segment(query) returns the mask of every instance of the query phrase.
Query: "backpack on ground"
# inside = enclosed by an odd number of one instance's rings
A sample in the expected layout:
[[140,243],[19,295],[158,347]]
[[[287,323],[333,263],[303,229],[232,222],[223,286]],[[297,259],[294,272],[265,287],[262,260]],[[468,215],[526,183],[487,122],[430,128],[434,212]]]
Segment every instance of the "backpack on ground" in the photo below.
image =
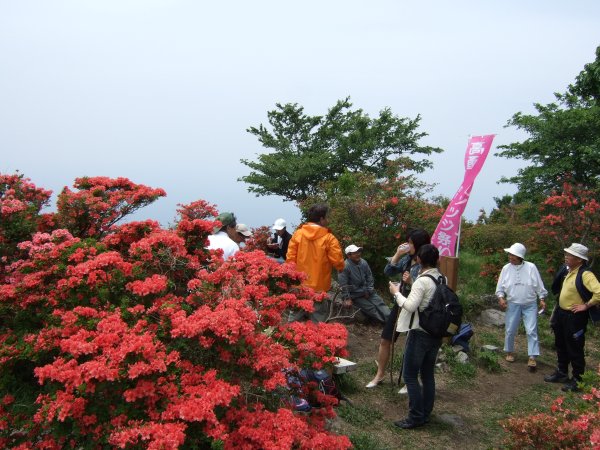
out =
[[433,297],[427,306],[423,311],[419,311],[419,326],[433,337],[441,338],[454,336],[460,328],[463,310],[458,297],[452,289],[446,284],[445,277],[441,276],[437,279],[433,275],[424,274],[436,283],[436,288]]
[[340,400],[345,400],[349,401],[340,391],[333,377],[327,371],[323,370],[301,369],[300,371],[290,370],[286,370],[286,375],[288,387],[292,392],[289,399],[290,404],[295,411],[304,412],[308,412],[313,408],[317,408],[322,406],[318,400],[316,395],[307,393],[307,387],[311,382],[322,393],[332,396]]
[[462,323],[458,331],[451,339],[451,345],[460,345],[463,349],[463,351],[468,353],[470,351],[469,340],[473,336],[474,332],[471,323]]

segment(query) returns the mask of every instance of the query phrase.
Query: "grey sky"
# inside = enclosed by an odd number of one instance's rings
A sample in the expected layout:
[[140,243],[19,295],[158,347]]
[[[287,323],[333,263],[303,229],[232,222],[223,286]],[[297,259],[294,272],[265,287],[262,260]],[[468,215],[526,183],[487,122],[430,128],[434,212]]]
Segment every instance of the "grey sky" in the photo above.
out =
[[[421,177],[426,181],[438,183],[434,193],[452,197],[462,181],[464,152],[469,135],[497,133],[493,148],[525,137],[503,126],[516,111],[533,112],[533,102],[552,102],[554,92],[562,92],[588,62],[594,61],[594,50],[600,43],[600,2],[596,1],[378,1],[243,1],[215,2],[151,0],[0,1],[0,172],[11,173],[18,169],[38,185],[57,192],[81,175],[125,176],[135,182],[166,189],[168,196],[138,214],[138,218],[155,218],[165,225],[172,221],[177,204],[204,199],[237,214],[238,220],[252,226],[267,225],[280,216],[297,225],[300,216],[294,205],[277,198],[256,198],[236,178],[249,173],[239,158],[252,159],[264,150],[255,138],[245,131],[249,126],[267,122],[266,114],[277,102],[302,104],[308,114],[322,114],[339,99],[350,96],[354,105],[373,116],[386,106],[401,117],[423,116],[420,130],[430,134],[421,143],[443,148],[446,152],[434,158],[434,169]],[[476,183],[464,216],[474,221],[481,207],[488,211],[494,206],[493,197],[515,192],[513,187],[495,184],[502,175],[511,175],[521,164],[489,155]]]

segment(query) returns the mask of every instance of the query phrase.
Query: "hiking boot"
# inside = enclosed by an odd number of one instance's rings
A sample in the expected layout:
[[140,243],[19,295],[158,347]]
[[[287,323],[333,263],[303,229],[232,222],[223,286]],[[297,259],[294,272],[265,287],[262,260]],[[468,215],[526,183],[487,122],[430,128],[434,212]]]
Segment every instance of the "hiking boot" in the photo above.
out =
[[544,379],[545,382],[556,383],[565,383],[570,380],[569,379],[567,375],[557,370],[555,372],[550,375],[545,376]]
[[412,420],[407,418],[399,421],[395,421],[393,424],[398,427],[404,429],[411,429],[419,427],[425,425],[425,422],[420,423],[412,421]]
[[574,379],[569,379],[564,385],[561,389],[564,392],[579,392],[582,390],[577,386],[578,380]]
[[533,357],[529,357],[527,365],[530,372],[535,372],[536,370],[537,362],[536,364],[536,359]]
[[505,359],[507,362],[511,362],[511,363],[515,361],[515,358],[513,354],[511,353],[507,353],[505,357]]

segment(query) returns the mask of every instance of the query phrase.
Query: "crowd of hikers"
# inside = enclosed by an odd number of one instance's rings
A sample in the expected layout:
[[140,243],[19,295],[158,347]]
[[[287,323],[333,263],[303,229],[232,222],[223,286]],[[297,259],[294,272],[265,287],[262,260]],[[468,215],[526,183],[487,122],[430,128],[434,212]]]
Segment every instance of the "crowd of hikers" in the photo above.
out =
[[[457,297],[446,285],[446,277],[439,270],[439,251],[431,242],[430,234],[422,229],[412,230],[388,260],[383,273],[389,277],[398,276],[401,282],[389,281],[389,291],[394,300],[391,310],[374,289],[374,278],[368,263],[362,257],[362,247],[352,244],[347,246],[343,253],[339,242],[328,227],[328,205],[316,204],[307,211],[307,220],[292,233],[288,232],[283,218],[275,219],[267,245],[270,255],[282,263],[294,263],[297,269],[306,274],[305,285],[319,292],[330,292],[332,284],[332,270],[336,269],[344,304],[358,309],[369,319],[383,326],[376,359],[377,372],[366,388],[376,388],[384,379],[394,343],[402,333],[406,333],[402,362],[401,376],[405,384],[399,393],[408,393],[408,417],[393,423],[400,428],[409,430],[429,423],[435,400],[435,383],[434,372],[437,355],[444,338],[455,334],[459,331],[461,310]],[[564,252],[564,265],[557,273],[551,289],[558,300],[552,313],[550,323],[553,331],[558,365],[553,373],[544,377],[545,382],[563,383],[563,391],[577,391],[585,369],[585,335],[589,318],[595,321],[600,312],[600,284],[588,265],[588,247],[573,242]],[[500,272],[495,293],[501,309],[505,310],[505,334],[504,349],[506,362],[515,362],[515,338],[521,319],[527,334],[528,370],[535,370],[540,350],[537,328],[537,318],[546,308],[547,291],[535,264],[525,260],[526,248],[521,242],[504,249],[508,256],[508,262]],[[223,213],[217,217],[221,225],[209,238],[209,249],[222,249],[224,260],[232,257],[252,234],[246,225],[237,223],[234,213]],[[329,316],[328,302],[316,302],[314,311],[308,315],[304,310],[290,311],[289,322],[309,319],[315,322],[325,321]]]

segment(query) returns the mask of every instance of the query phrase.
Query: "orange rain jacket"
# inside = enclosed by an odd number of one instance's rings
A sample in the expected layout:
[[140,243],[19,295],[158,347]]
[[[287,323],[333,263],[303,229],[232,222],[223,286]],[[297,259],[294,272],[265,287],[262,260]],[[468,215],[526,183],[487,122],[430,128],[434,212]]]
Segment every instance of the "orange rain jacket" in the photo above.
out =
[[342,251],[338,240],[328,228],[315,223],[310,222],[301,225],[294,233],[289,244],[286,262],[295,262],[298,270],[309,275],[303,284],[319,291],[328,291],[331,287],[331,275],[332,267],[339,271],[344,269],[345,263]]

